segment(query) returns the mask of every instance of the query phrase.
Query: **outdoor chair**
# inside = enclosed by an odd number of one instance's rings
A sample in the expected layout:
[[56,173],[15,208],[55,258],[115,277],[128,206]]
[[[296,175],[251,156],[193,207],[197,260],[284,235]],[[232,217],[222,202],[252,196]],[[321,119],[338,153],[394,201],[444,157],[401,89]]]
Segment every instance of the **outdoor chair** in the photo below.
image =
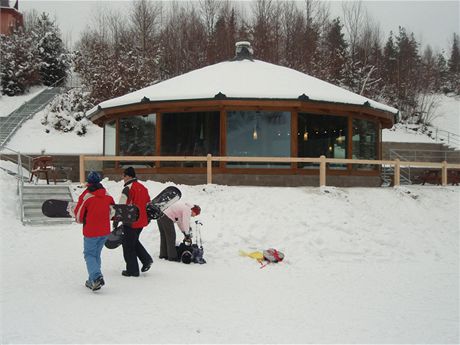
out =
[[29,182],[32,182],[34,175],[36,178],[36,184],[38,181],[40,176],[44,176],[46,179],[48,185],[49,181],[50,174],[53,180],[56,185],[56,170],[53,164],[53,158],[50,156],[40,156],[32,159],[32,168]]

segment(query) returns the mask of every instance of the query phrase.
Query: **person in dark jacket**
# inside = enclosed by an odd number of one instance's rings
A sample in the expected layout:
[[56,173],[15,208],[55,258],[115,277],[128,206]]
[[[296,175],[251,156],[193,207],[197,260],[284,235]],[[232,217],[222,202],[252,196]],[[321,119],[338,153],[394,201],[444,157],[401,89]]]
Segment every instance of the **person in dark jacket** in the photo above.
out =
[[124,230],[124,236],[122,244],[123,250],[123,254],[126,264],[126,270],[121,271],[123,276],[139,276],[139,272],[138,257],[142,264],[141,272],[145,272],[149,270],[153,262],[152,258],[139,240],[140,235],[143,229],[149,223],[146,211],[146,204],[151,201],[147,188],[137,180],[134,168],[129,167],[123,172],[124,187],[120,199],[120,204],[132,204],[138,207],[139,211],[139,219],[135,222],[131,224],[123,224]]
[[94,291],[100,289],[105,283],[101,270],[101,252],[105,242],[110,232],[110,205],[114,204],[113,198],[109,195],[100,182],[102,177],[95,171],[89,173],[87,180],[87,188],[80,196],[74,210],[76,221],[83,224],[84,248],[84,257],[86,264],[89,277],[85,284],[85,286]]

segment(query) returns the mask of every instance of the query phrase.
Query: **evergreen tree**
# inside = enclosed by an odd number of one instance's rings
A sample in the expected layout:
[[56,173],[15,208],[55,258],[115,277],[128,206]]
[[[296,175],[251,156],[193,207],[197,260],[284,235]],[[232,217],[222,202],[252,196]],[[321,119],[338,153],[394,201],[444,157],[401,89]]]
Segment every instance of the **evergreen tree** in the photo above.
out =
[[346,74],[347,52],[347,43],[344,38],[342,30],[343,25],[341,23],[339,18],[335,18],[332,22],[326,32],[322,42],[321,52],[322,62],[321,66],[322,68],[322,78],[327,81],[340,86],[345,86]]
[[1,93],[10,96],[20,95],[28,91],[31,86],[40,84],[40,77],[38,68],[40,64],[39,57],[35,54],[33,41],[31,36],[26,34],[21,27],[8,36],[0,35],[0,67]]
[[418,44],[413,35],[407,35],[406,30],[400,26],[397,39],[398,57],[398,84],[397,86],[399,109],[403,111],[403,119],[411,116],[417,105],[417,96],[420,91],[421,81],[421,59],[418,52]]
[[48,14],[44,13],[38,18],[35,26],[32,30],[32,32],[35,37],[37,54],[41,60],[40,69],[40,73],[43,84],[49,86],[57,83],[60,85],[64,84],[67,76],[67,72],[69,68],[69,56],[60,37],[60,33],[59,29],[54,22],[49,19]]
[[380,75],[383,80],[384,89],[383,90],[384,96],[387,100],[390,105],[398,107],[398,93],[397,93],[399,81],[399,59],[398,55],[397,48],[394,42],[393,32],[390,32],[390,34],[383,50],[383,66],[382,71]]
[[72,131],[81,136],[87,133],[87,127],[89,122],[85,117],[85,112],[94,106],[89,99],[89,93],[84,91],[80,88],[73,88],[66,92],[55,97],[52,101],[46,108],[41,123],[47,127],[45,132],[49,132],[51,128],[59,131],[68,132]]
[[446,59],[445,58],[443,52],[442,52],[438,54],[437,53],[436,62],[436,69],[438,73],[438,83],[436,90],[444,92],[444,93],[449,92],[449,73]]
[[460,48],[459,35],[455,33],[453,35],[453,40],[450,57],[448,63],[450,91],[454,92],[458,95],[460,95]]

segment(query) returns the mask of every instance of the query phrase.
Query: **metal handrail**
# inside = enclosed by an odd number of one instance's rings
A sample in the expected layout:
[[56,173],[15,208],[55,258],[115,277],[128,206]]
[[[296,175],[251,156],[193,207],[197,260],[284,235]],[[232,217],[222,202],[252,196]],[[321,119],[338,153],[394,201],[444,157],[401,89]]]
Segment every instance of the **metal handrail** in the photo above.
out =
[[[42,110],[53,98],[50,98],[47,102],[35,103],[37,99],[44,95],[54,94],[54,90],[57,86],[66,77],[63,77],[51,85],[46,87],[46,88],[31,99],[23,103],[22,105],[7,116],[3,118],[3,120],[0,124],[0,130],[4,130],[10,126],[14,125],[13,129],[9,131],[8,135],[4,138],[0,144],[2,146],[7,143],[20,126],[33,115]],[[24,114],[20,116],[16,114]]]
[[460,135],[447,131],[437,128],[436,127],[435,134],[435,141],[439,142],[440,141],[444,142],[447,141],[447,145],[451,146],[460,147]]
[[14,150],[4,146],[1,146],[0,157],[5,155],[4,150],[9,151],[13,154],[17,156],[16,160],[8,159],[10,161],[17,164],[17,177],[16,175],[19,200],[19,207],[20,219],[23,224],[24,222],[24,217],[23,196],[24,178],[23,169],[24,169],[22,161],[22,157],[25,157],[28,161],[28,171],[31,172],[31,166],[33,157],[26,155]]
[[54,94],[54,88],[47,88],[34,97],[30,100],[26,102],[14,111],[3,120],[0,125],[0,130],[4,130],[10,127],[14,126],[14,128],[10,130],[8,134],[2,141],[2,146],[10,140],[20,126],[38,112],[45,108],[46,106],[52,98],[46,102],[39,103],[35,103],[37,99],[44,95]]
[[430,160],[437,159],[448,161],[460,161],[460,151],[440,150],[428,150],[394,149],[389,150],[391,160],[393,157],[398,158],[403,161],[430,159]]

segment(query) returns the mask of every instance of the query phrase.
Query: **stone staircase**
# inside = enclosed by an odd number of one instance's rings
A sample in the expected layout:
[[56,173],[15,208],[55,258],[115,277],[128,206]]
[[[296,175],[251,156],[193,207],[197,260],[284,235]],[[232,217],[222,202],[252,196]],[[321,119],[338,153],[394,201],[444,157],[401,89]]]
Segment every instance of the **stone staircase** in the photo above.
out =
[[61,87],[48,87],[43,91],[7,116],[5,117],[0,117],[0,147],[3,147],[10,139],[16,131],[20,128],[22,124],[32,116],[44,108],[55,96],[61,92]]
[[23,222],[24,224],[37,225],[64,224],[68,224],[72,223],[73,219],[65,218],[50,218],[46,217],[42,214],[41,207],[43,202],[48,199],[56,199],[73,201],[72,193],[69,185],[42,185],[24,184],[22,188],[22,202]]

